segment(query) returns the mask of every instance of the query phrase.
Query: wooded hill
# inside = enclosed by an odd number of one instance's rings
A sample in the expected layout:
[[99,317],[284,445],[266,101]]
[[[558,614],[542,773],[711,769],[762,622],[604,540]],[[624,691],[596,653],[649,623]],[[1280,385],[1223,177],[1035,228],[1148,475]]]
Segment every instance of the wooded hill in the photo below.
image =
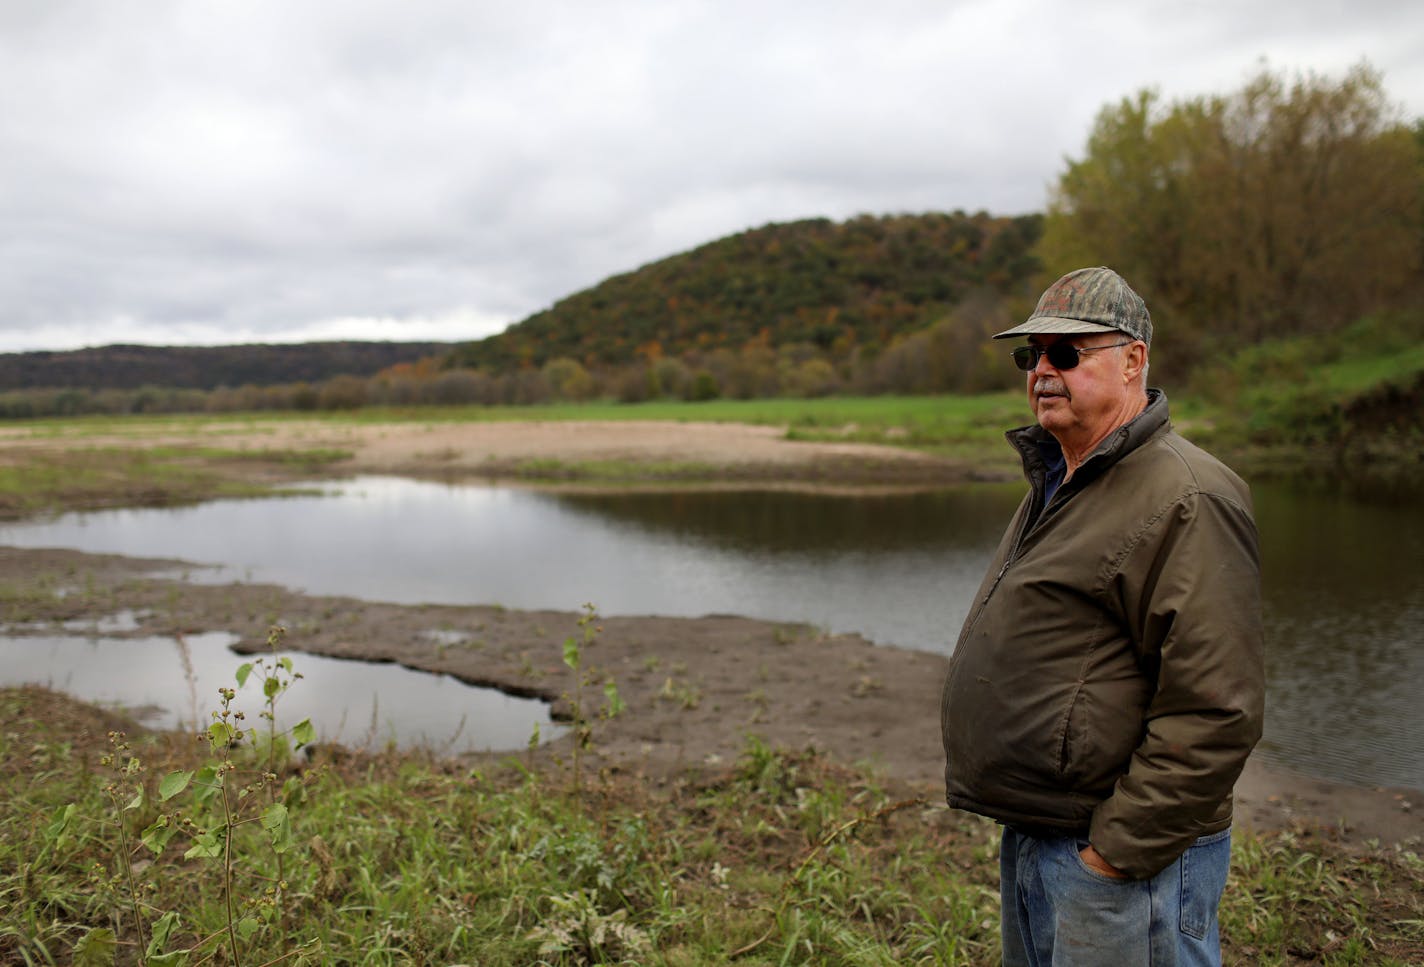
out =
[[1003,217],[960,212],[859,217],[840,223],[824,218],[769,225],[738,233],[609,279],[566,298],[499,334],[458,348],[448,359],[450,366],[493,369],[536,368],[563,357],[591,368],[693,356],[719,349],[738,351],[753,343],[776,349],[801,344],[842,361],[858,348],[871,354],[903,334],[926,328],[979,289],[1003,295],[1025,291],[1039,264],[1032,251],[1041,231],[1041,215]]
[[262,386],[321,382],[337,376],[369,376],[389,367],[447,353],[452,345],[438,342],[362,342],[340,341],[284,345],[268,344],[209,347],[168,347],[117,345],[68,351],[43,351],[0,354],[0,391],[43,388],[62,389],[136,389],[147,386],[182,389],[211,390],[220,387]]

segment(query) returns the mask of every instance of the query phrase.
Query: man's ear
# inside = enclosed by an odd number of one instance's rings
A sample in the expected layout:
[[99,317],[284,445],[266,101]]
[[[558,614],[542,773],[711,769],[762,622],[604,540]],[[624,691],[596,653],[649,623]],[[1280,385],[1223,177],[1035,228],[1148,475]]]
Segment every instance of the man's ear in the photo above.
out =
[[1133,342],[1124,348],[1122,371],[1125,384],[1130,384],[1140,378],[1148,362],[1148,350],[1146,344],[1139,340]]

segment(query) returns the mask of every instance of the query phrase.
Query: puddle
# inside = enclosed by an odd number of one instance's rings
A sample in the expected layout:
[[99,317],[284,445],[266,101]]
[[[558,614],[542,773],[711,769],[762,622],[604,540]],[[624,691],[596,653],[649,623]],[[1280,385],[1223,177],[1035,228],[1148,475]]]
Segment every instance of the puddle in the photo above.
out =
[[[278,725],[283,728],[310,717],[322,742],[336,742],[355,748],[382,748],[392,743],[403,749],[426,747],[445,752],[524,749],[536,727],[542,742],[558,737],[567,728],[550,720],[548,703],[469,685],[448,676],[416,671],[391,663],[376,664],[285,651],[302,677],[277,702]],[[218,687],[235,687],[235,669],[257,656],[241,656],[230,650],[237,637],[227,633],[208,633],[177,639],[171,637],[105,638],[97,636],[49,635],[0,639],[0,685],[42,684],[97,704],[126,709],[147,726],[165,729],[191,729],[206,725],[218,703]],[[262,694],[260,677],[254,674],[239,692],[233,706],[246,711],[248,724],[261,724]]]

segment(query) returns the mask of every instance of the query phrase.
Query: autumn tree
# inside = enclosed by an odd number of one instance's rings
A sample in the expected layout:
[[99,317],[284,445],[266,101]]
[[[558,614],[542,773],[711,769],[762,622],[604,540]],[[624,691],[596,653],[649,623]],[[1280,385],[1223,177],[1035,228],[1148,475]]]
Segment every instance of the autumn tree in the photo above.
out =
[[1147,299],[1155,314],[1173,319],[1161,333],[1174,352],[1189,359],[1209,340],[1240,344],[1267,336],[1335,329],[1398,299],[1419,273],[1421,262],[1421,180],[1415,136],[1386,98],[1378,72],[1362,64],[1337,82],[1311,74],[1291,79],[1266,71],[1232,95],[1198,98],[1163,106],[1149,90],[1100,111],[1081,160],[1071,161],[1055,187],[1045,224],[1041,253],[1051,274],[1089,264],[1107,264],[1121,272]]
[[547,362],[542,368],[542,374],[554,396],[562,400],[577,401],[588,399],[592,394],[594,386],[592,377],[581,363],[568,357],[558,357]]

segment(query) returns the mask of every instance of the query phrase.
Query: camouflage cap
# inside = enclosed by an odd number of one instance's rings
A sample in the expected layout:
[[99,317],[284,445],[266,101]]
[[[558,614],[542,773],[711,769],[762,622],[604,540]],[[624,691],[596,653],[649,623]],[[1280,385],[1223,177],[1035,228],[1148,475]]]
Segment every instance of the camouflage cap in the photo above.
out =
[[1118,331],[1151,345],[1152,323],[1144,301],[1116,272],[1102,266],[1080,269],[1064,275],[1043,293],[1034,311],[1024,323],[995,335],[995,339],[1034,334],[1074,334]]

